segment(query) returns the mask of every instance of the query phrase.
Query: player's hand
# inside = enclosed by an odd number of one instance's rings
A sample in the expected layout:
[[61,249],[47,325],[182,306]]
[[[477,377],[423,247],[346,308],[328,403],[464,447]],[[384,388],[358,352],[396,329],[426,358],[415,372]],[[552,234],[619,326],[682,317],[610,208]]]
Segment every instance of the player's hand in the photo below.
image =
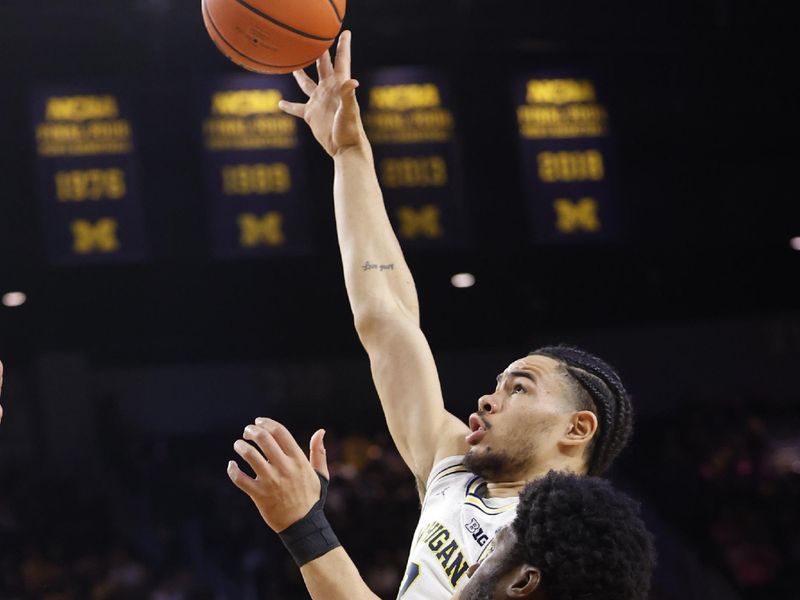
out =
[[314,136],[330,156],[334,156],[339,149],[360,144],[366,141],[355,92],[359,82],[351,78],[351,33],[345,30],[339,37],[334,65],[327,50],[317,61],[318,82],[314,82],[303,70],[297,70],[293,74],[303,92],[310,98],[305,104],[280,101],[279,108],[288,114],[304,119],[311,129]]
[[[242,472],[234,461],[229,462],[227,471],[231,481],[252,499],[264,520],[273,531],[279,533],[304,517],[319,500],[321,487],[317,471],[325,477],[329,477],[323,441],[325,430],[319,430],[312,436],[310,444],[310,459],[308,459],[288,430],[281,424],[271,419],[261,418],[245,428],[243,438],[235,442],[234,449],[250,466],[256,474],[255,479]],[[261,453],[255,447],[243,440],[253,441],[258,447]]]

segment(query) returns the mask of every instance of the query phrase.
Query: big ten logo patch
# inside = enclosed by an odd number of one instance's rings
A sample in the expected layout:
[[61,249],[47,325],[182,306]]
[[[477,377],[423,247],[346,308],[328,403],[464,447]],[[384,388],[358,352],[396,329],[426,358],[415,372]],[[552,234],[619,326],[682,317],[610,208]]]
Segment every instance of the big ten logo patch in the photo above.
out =
[[480,546],[484,546],[488,542],[488,537],[480,525],[474,517],[469,522],[465,524],[465,527],[475,540]]

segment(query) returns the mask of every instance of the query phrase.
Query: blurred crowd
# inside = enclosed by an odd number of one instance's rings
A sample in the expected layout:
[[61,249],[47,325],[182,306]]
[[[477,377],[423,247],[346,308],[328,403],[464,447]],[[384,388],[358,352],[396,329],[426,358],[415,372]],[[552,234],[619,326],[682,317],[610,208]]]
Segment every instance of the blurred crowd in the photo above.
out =
[[[251,501],[230,482],[224,469],[228,459],[237,458],[231,447],[233,439],[195,438],[160,440],[128,438],[126,444],[109,447],[102,464],[68,477],[31,468],[5,465],[0,476],[0,599],[55,600],[220,600],[307,599],[299,572],[278,539],[263,522]],[[331,523],[372,589],[385,598],[396,596],[416,521],[419,501],[413,479],[386,436],[379,435],[369,439],[358,434],[338,438],[331,432],[325,437],[332,477],[326,508]],[[302,445],[311,435],[297,435]]]
[[800,415],[794,407],[767,403],[762,399],[734,399],[728,397],[710,399],[692,398],[665,416],[638,423],[636,429],[635,452],[628,452],[619,469],[628,481],[634,481],[646,501],[705,563],[723,575],[744,600],[771,600],[796,597],[800,588]]
[[[307,598],[299,572],[274,534],[264,524],[249,499],[231,484],[224,472],[233,440],[207,436],[155,439],[111,430],[98,461],[75,473],[55,473],[32,464],[0,464],[0,600],[202,600],[290,600]],[[633,451],[628,451],[612,476],[630,488],[697,556],[724,577],[742,600],[795,597],[800,585],[800,460],[793,435],[800,431],[790,412],[767,411],[755,404],[731,405],[695,402],[664,418],[639,420]],[[371,588],[383,598],[396,597],[420,505],[414,481],[385,433],[368,435],[329,432],[326,439],[332,478],[327,504],[328,517]],[[656,584],[653,598],[679,600]],[[295,432],[302,447],[311,432]]]

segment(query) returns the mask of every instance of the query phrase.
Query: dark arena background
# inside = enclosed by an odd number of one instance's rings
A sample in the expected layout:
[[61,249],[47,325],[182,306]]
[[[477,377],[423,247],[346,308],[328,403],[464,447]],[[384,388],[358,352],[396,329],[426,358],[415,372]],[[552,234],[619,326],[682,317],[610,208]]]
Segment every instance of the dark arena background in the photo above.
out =
[[[204,29],[199,0],[5,0],[0,3],[0,353],[5,369],[0,436],[0,599],[288,600],[307,597],[297,569],[247,498],[232,486],[225,473],[233,442],[257,415],[283,421],[305,446],[312,431],[324,426],[333,476],[328,504],[329,517],[368,583],[383,598],[395,598],[419,510],[414,483],[389,438],[346,297],[333,220],[332,164],[298,121],[296,129],[274,110],[277,95],[300,100],[292,77],[251,75],[221,56]],[[353,31],[354,74],[363,84],[357,93],[375,146],[386,202],[417,283],[424,328],[437,359],[448,409],[465,419],[509,362],[540,345],[563,342],[581,345],[614,363],[632,392],[637,412],[635,438],[609,477],[641,501],[660,553],[651,598],[661,600],[766,600],[795,598],[800,585],[800,302],[800,225],[796,34],[788,3],[735,0],[681,0],[665,3],[444,0],[349,0],[344,25]]]

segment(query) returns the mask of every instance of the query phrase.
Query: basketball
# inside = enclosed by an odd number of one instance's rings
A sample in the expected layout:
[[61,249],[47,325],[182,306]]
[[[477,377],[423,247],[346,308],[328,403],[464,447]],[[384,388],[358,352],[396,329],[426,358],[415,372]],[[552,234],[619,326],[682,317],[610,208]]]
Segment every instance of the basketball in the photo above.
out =
[[346,7],[346,0],[202,0],[202,12],[205,25],[211,38],[221,52],[235,63],[248,70],[268,74],[284,74],[310,65],[332,45],[340,31]]

